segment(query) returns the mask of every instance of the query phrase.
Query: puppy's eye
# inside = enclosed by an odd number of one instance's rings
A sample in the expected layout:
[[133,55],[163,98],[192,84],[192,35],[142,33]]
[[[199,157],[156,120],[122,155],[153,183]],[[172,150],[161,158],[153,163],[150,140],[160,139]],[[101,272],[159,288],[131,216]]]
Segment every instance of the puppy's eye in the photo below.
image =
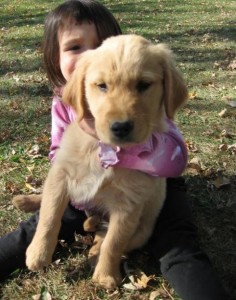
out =
[[136,86],[137,91],[140,93],[144,92],[150,87],[151,83],[151,82],[142,81],[142,80],[138,82]]
[[97,84],[98,88],[103,92],[107,92],[108,88],[106,84],[104,83],[100,83],[102,84]]

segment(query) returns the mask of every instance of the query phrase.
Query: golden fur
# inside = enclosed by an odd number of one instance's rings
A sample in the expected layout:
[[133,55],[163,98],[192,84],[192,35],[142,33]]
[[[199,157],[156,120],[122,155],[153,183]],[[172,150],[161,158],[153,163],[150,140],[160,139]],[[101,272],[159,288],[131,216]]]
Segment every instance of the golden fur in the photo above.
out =
[[[32,242],[26,252],[26,263],[29,269],[37,270],[50,263],[56,246],[62,216],[70,198],[79,203],[93,206],[97,212],[109,216],[109,226],[106,234],[99,232],[90,253],[95,259],[96,263],[93,279],[105,288],[115,288],[121,281],[119,267],[122,254],[142,246],[151,235],[155,221],[162,207],[165,197],[165,179],[151,176],[138,171],[113,167],[105,169],[101,167],[98,158],[98,140],[81,129],[78,123],[83,117],[90,116],[94,118],[96,132],[99,140],[105,143],[122,147],[144,142],[150,136],[153,131],[165,131],[165,117],[173,118],[176,111],[186,98],[186,87],[179,72],[174,65],[171,53],[165,45],[154,45],[142,37],[134,35],[124,35],[107,39],[99,48],[87,51],[81,56],[71,79],[65,87],[63,99],[77,111],[78,121],[71,124],[65,132],[63,137],[54,162],[47,177],[43,191],[39,222]],[[115,122],[122,122],[132,121],[133,128],[129,134],[121,137],[116,135],[111,129]],[[34,199],[39,205],[40,195]]]

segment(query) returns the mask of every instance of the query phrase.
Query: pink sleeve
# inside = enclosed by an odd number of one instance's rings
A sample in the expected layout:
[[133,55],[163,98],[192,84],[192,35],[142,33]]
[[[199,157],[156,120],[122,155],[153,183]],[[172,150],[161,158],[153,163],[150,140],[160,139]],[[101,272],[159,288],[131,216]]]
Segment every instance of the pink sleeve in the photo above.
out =
[[187,164],[187,160],[188,156],[187,153],[187,149],[183,138],[179,130],[174,123],[170,120],[167,121],[169,128],[168,132],[164,133],[157,133],[156,136],[158,146],[157,147],[157,160],[153,159],[153,164],[155,175],[162,177],[176,177],[181,175],[185,168]]
[[149,140],[145,144],[131,147],[126,150],[120,149],[117,154],[118,159],[115,163],[117,166],[122,167],[138,170],[153,176],[166,177],[176,177],[181,175],[185,168],[187,163],[187,151],[185,143],[183,138],[180,132],[176,126],[171,120],[167,120],[168,127],[168,131],[163,133],[155,132]]
[[62,102],[60,97],[56,96],[54,96],[52,104],[51,113],[52,122],[51,126],[51,143],[49,155],[51,162],[54,160],[56,151],[59,147],[60,142],[64,132],[68,125],[76,119],[76,115],[72,108],[70,106],[66,105]]

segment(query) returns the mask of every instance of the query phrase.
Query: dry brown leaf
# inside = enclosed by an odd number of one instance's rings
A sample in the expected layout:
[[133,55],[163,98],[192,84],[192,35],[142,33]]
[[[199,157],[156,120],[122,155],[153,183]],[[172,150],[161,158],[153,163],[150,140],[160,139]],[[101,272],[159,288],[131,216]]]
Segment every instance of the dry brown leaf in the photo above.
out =
[[5,183],[4,191],[10,192],[10,193],[14,194],[19,193],[20,189],[19,188],[14,182],[8,181]]
[[233,154],[236,154],[236,144],[233,144],[229,145],[225,143],[220,145],[219,146],[219,150],[224,151],[229,151]]
[[224,143],[224,144],[219,145],[219,150],[222,151],[226,151],[228,149],[228,145]]
[[227,150],[231,151],[233,153],[231,154],[236,154],[236,144],[231,144],[233,145],[229,145]]
[[231,132],[229,132],[225,129],[223,130],[222,131],[220,135],[221,137],[232,138],[236,135],[235,134]]
[[188,168],[191,168],[196,170],[200,172],[202,169],[202,163],[199,157],[196,157],[192,158],[188,164]]
[[117,299],[117,298],[120,294],[119,290],[117,288],[116,290],[108,294],[107,295],[108,298],[111,299]]
[[171,295],[167,290],[167,289],[163,287],[163,285],[161,286],[164,288],[159,288],[159,289],[152,292],[151,292],[149,296],[149,300],[156,300],[163,299],[161,300],[167,299],[171,299],[175,300],[174,299]]
[[43,297],[42,299],[42,294],[38,294],[33,296],[32,297],[33,300],[42,300],[40,299],[47,300],[52,300],[52,298],[50,294],[50,293],[47,292],[47,293],[43,295]]
[[233,60],[232,63],[231,61],[227,67],[228,69],[232,70],[236,69],[236,60]]
[[33,281],[31,279],[27,279],[22,281],[22,285],[25,291],[32,291],[32,289]]
[[27,189],[33,192],[35,192],[35,189],[30,183],[26,182],[25,185]]
[[222,110],[218,115],[218,116],[222,117],[222,118],[227,116],[227,109],[226,108]]
[[161,296],[161,292],[158,290],[151,292],[149,298],[149,300],[155,300],[155,298]]
[[197,95],[196,91],[192,91],[194,92],[190,92],[188,96],[189,99],[192,100],[196,99]]
[[230,179],[227,177],[223,175],[219,175],[214,181],[211,181],[212,185],[216,188],[219,189],[226,186],[230,185]]
[[13,101],[10,103],[10,107],[14,110],[19,110],[19,103],[17,101]]
[[205,81],[207,82],[202,82],[202,85],[205,86],[211,87],[215,87],[214,83],[211,81]]
[[196,145],[191,141],[186,140],[185,142],[187,149],[191,152],[195,153],[199,151]]
[[28,152],[28,154],[34,156],[39,154],[39,151],[40,149],[38,144],[35,145],[34,144]]
[[34,170],[35,166],[34,164],[30,166],[27,166],[27,170],[28,169],[31,174],[33,170]]
[[130,281],[130,283],[123,284],[123,287],[130,290],[139,290],[147,288],[148,284],[149,281],[155,278],[155,276],[153,275],[147,276],[142,270],[138,269],[129,269],[127,263],[124,263],[124,269],[126,274],[127,274]]

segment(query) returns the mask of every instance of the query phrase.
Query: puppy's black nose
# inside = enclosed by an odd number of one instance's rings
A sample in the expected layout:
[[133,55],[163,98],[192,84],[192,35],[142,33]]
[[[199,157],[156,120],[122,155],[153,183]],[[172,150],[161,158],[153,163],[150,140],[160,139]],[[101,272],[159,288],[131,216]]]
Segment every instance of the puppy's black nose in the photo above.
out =
[[116,137],[120,138],[124,138],[128,136],[130,134],[134,127],[134,123],[131,121],[127,121],[121,122],[115,121],[117,122],[112,123],[111,128],[111,130]]

